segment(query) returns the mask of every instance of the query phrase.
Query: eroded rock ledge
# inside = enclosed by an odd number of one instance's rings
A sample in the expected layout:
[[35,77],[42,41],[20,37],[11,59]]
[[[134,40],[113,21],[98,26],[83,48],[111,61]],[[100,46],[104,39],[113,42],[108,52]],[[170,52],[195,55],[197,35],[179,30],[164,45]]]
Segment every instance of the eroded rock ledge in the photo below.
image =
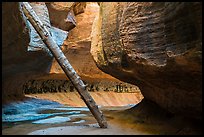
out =
[[[30,80],[26,82],[25,83],[23,86],[23,90],[25,94],[45,93],[49,93],[66,92],[76,92],[76,90],[72,83],[68,80],[52,79],[44,80],[46,79],[38,79],[36,80]],[[104,91],[108,92],[111,91],[119,93],[132,93],[136,92],[140,93],[140,91],[138,87],[130,84],[121,82],[113,81],[108,81],[107,79],[99,80],[101,81],[94,79],[89,79],[83,80],[87,87],[86,86],[87,91],[92,92],[97,92]]]

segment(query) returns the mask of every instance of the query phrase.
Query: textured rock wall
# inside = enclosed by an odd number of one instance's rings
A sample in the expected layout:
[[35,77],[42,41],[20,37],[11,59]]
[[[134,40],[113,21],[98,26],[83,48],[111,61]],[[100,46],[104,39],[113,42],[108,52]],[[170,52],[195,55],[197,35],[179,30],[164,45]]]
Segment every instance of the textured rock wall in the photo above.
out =
[[[68,59],[73,67],[80,76],[87,76],[95,78],[112,78],[111,76],[106,74],[99,69],[97,67],[93,60],[93,59],[90,53],[91,41],[91,34],[92,26],[94,19],[96,15],[99,11],[99,7],[97,3],[89,2],[86,3],[86,6],[83,6],[84,2],[80,3],[82,4],[76,3],[75,9],[76,13],[80,13],[75,16],[76,23],[76,27],[69,31],[69,34],[67,40],[65,40],[64,44],[62,47],[62,49]],[[58,64],[56,60],[54,60],[51,69],[50,73],[63,73],[63,71],[61,68]],[[61,19],[57,16],[51,15],[52,14],[54,13],[50,12],[50,15],[55,18],[55,22]],[[64,7],[67,4],[70,2],[65,2]],[[56,4],[56,8],[57,10],[57,6]],[[58,14],[60,13],[58,10]],[[83,12],[83,13],[80,12],[84,11]]]
[[23,97],[22,84],[23,86],[24,82],[33,77],[38,76],[47,72],[49,72],[50,66],[51,66],[52,58],[48,56],[45,52],[41,51],[35,52],[28,52],[27,49],[29,42],[29,35],[25,28],[25,23],[24,25],[22,17],[20,14],[19,8],[19,4],[16,2],[3,2],[2,5],[2,87],[2,103],[6,103],[10,101],[11,100],[19,99]]
[[50,18],[51,24],[56,27],[61,29],[64,30],[68,31],[76,27],[77,23],[75,17],[77,15],[83,13],[85,8],[86,8],[86,2],[46,2],[47,7],[48,7]]
[[98,67],[105,72],[110,74],[115,77],[127,82],[138,85],[145,98],[157,103],[160,106],[171,112],[191,117],[201,118],[202,104],[202,66],[202,30],[202,3],[196,2],[185,3],[185,2],[104,2],[100,4],[100,11],[94,22],[92,30],[92,34],[91,53]]
[[[30,79],[34,79],[50,72],[52,73],[63,73],[60,67],[56,61],[53,62],[53,58],[49,56],[46,52],[41,49],[35,50],[29,47],[30,38],[29,37],[29,33],[27,29],[25,29],[26,24],[24,22],[19,9],[19,3],[15,2],[10,3],[4,2],[2,4],[2,77],[2,103],[7,103],[11,101],[18,100],[24,97],[23,90],[23,84]],[[55,26],[66,30],[65,26],[69,27],[69,24],[62,22],[68,18],[66,18],[69,12],[73,13],[73,19],[75,19],[75,14],[78,27],[73,31],[69,34],[69,41],[66,41],[63,47],[62,46],[63,51],[70,61],[73,66],[80,75],[88,75],[94,77],[111,77],[98,69],[93,61],[89,51],[90,49],[90,36],[92,23],[96,13],[98,12],[98,7],[94,4],[88,4],[88,8],[86,9],[86,13],[82,14],[85,10],[87,4],[83,2],[76,3],[70,2],[46,2],[49,12],[51,27]],[[44,2],[34,2],[30,5],[35,6],[34,10],[43,9],[45,4]],[[43,11],[37,11],[38,14],[43,13],[42,16],[44,15]],[[47,11],[45,17],[47,18]],[[38,46],[39,43],[35,45]],[[52,64],[52,69],[50,70]]]
[[[29,43],[30,39],[28,30],[24,28],[26,25],[24,22],[19,9],[19,3],[15,2],[10,3],[4,2],[2,4],[2,73],[3,77],[2,81],[2,102],[6,103],[10,101],[18,100],[24,97],[23,90],[23,84],[27,81],[48,73],[63,73],[60,67],[56,61],[53,62],[53,58],[40,48],[37,49],[40,46],[36,42],[39,42],[39,40],[30,41],[36,43],[36,49],[29,47]],[[32,2],[31,5],[34,6],[34,10],[49,9],[49,17],[47,17],[47,12],[45,13],[42,11],[37,11],[37,13],[44,15],[47,20],[50,17],[51,28],[55,28],[53,26],[66,30],[72,29],[69,25],[73,25],[73,22],[69,22],[71,21],[77,21],[77,28],[74,29],[69,33],[69,37],[62,48],[64,52],[79,75],[88,75],[92,77],[107,77],[111,77],[98,69],[93,61],[89,51],[90,49],[90,36],[92,23],[96,13],[98,12],[98,5],[89,3],[86,9],[86,2],[46,2],[47,9],[44,5],[46,4],[43,2]],[[52,68],[50,72],[50,70],[52,64]]]

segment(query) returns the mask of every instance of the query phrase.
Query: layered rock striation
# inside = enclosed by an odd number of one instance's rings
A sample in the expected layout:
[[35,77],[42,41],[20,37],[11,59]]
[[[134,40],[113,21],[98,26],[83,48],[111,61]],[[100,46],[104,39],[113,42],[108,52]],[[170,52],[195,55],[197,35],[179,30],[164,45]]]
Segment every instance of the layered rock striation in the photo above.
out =
[[168,2],[103,2],[99,4],[100,6],[100,10],[93,24],[92,31],[91,53],[98,67],[105,72],[119,79],[139,86],[144,97],[145,98],[154,102],[163,108],[173,113],[186,116],[200,119],[202,110],[202,43],[202,3],[198,2],[176,2],[172,3]]

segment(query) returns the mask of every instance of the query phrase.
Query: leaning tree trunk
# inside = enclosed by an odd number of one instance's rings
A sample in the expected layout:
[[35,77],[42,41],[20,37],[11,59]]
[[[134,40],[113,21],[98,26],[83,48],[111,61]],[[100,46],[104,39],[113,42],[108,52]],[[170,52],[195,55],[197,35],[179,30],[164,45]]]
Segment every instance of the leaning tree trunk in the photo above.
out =
[[61,67],[67,76],[71,81],[75,87],[85,103],[88,107],[95,118],[98,122],[100,127],[103,128],[107,128],[107,123],[102,113],[99,109],[95,102],[88,92],[87,93],[86,87],[81,79],[77,74],[61,50],[52,38],[49,31],[48,30],[45,25],[41,22],[39,18],[36,14],[35,12],[29,4],[28,2],[22,2],[21,5],[24,13],[27,18],[36,30],[42,39],[45,44],[49,49]]

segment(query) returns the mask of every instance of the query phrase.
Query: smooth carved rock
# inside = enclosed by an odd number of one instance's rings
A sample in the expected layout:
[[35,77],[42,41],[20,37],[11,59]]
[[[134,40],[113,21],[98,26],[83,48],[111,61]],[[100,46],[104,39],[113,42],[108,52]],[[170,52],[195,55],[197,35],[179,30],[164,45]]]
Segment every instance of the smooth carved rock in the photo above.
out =
[[[99,69],[98,68],[94,62],[90,53],[91,39],[91,35],[92,25],[95,17],[99,12],[99,7],[97,3],[92,2],[88,2],[87,4],[86,2],[86,8],[83,13],[76,16],[77,27],[70,31],[67,39],[64,43],[62,47],[63,51],[73,67],[80,76],[85,76],[97,78],[107,78],[116,79],[105,73]],[[59,65],[58,64],[56,60],[53,60],[53,62],[50,73],[63,73],[63,71]]]
[[63,30],[69,31],[74,28],[76,27],[77,23],[75,17],[77,15],[83,13],[85,8],[86,8],[86,2],[46,2],[46,6],[47,5],[50,17],[50,21],[52,25]]
[[141,91],[145,98],[157,103],[159,105],[169,111],[178,114],[185,115],[189,117],[201,118],[202,106],[202,77],[201,79],[202,71],[202,38],[202,5],[198,2],[187,3],[183,2],[177,2],[173,3],[167,2],[120,2],[104,2],[100,4],[100,11],[93,25],[91,51],[93,57],[99,68],[105,72],[121,80],[135,84],[141,89]]

